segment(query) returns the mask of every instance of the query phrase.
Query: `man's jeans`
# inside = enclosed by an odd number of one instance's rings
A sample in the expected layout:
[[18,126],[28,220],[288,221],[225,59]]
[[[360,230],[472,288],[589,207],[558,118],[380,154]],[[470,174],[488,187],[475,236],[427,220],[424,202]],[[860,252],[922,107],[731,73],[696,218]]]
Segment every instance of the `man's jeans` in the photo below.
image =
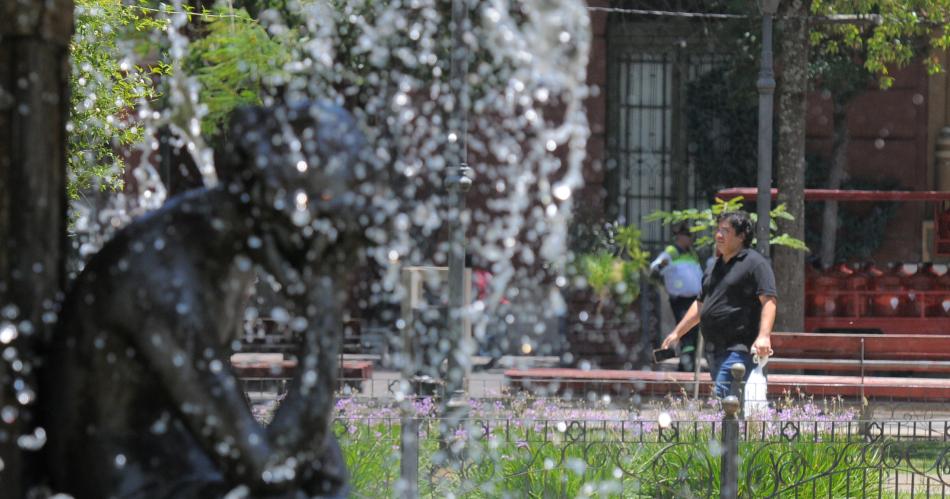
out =
[[723,351],[721,352],[717,351],[712,354],[712,360],[710,372],[715,382],[715,395],[719,398],[723,398],[729,395],[732,379],[731,366],[738,363],[743,363],[746,368],[744,381],[747,380],[754,366],[751,354],[743,352]]

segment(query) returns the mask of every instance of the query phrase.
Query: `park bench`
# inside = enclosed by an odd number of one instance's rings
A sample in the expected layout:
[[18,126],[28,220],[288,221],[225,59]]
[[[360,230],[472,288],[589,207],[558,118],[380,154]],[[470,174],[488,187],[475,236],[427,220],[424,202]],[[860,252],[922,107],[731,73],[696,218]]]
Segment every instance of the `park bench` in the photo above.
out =
[[[231,363],[237,377],[241,379],[253,379],[257,380],[272,379],[284,379],[292,377],[297,366],[297,361],[293,359],[285,359],[283,354],[266,353],[268,354],[235,354],[231,359]],[[341,362],[338,376],[341,382],[356,387],[361,386],[363,381],[371,379],[373,375],[373,362],[369,360],[346,359]]]
[[810,372],[845,373],[857,375],[910,374],[928,377],[939,376],[950,377],[950,335],[873,334],[790,333],[778,332],[772,334],[772,345],[777,354],[768,362],[769,373],[805,371]]
[[[932,401],[950,401],[950,335],[925,334],[921,335],[788,333],[777,332],[772,334],[772,344],[777,354],[768,363],[770,396],[788,393],[825,397],[833,396]],[[620,370],[557,368],[537,368],[533,369],[509,369],[504,373],[512,388],[551,393],[571,392],[581,394],[589,392],[619,394],[635,393],[651,396],[693,392],[694,374],[659,370]],[[700,393],[708,396],[711,385],[709,374],[705,372],[700,375]]]

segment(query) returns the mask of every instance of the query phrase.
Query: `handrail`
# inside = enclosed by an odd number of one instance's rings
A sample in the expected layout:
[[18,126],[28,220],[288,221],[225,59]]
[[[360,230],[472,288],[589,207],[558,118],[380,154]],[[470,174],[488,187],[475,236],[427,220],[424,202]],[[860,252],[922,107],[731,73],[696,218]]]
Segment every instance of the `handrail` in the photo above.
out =
[[[920,202],[931,202],[950,201],[950,191],[886,191],[864,190],[816,189],[804,189],[804,197],[806,201],[867,201]],[[758,189],[750,187],[738,187],[719,190],[715,197],[726,200],[732,199],[740,196],[749,201],[754,201],[758,195]],[[772,199],[777,196],[778,190],[773,188],[771,192]]]

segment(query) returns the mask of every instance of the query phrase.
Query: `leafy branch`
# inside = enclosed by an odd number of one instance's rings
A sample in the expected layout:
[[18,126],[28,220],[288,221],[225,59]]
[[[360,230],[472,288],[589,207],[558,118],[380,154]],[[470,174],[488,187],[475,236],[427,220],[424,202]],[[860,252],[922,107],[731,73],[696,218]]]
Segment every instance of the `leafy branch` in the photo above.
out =
[[[658,221],[664,224],[673,225],[685,222],[689,224],[690,231],[696,239],[694,243],[696,247],[704,247],[714,244],[713,236],[717,227],[717,218],[721,213],[741,210],[744,206],[743,197],[739,196],[728,200],[724,200],[717,197],[714,204],[705,210],[690,209],[667,211],[659,210],[652,213],[644,219],[648,222]],[[794,220],[794,216],[787,211],[786,205],[782,202],[770,211],[770,245],[784,246],[801,251],[810,251],[803,241],[790,236],[786,233],[778,234],[777,219]],[[749,213],[754,224],[757,220],[757,213]]]
[[649,254],[642,247],[640,229],[632,225],[604,224],[604,243],[601,249],[579,255],[578,259],[580,272],[598,297],[598,309],[606,302],[611,300],[621,305],[628,305],[639,297],[641,274],[648,265]]

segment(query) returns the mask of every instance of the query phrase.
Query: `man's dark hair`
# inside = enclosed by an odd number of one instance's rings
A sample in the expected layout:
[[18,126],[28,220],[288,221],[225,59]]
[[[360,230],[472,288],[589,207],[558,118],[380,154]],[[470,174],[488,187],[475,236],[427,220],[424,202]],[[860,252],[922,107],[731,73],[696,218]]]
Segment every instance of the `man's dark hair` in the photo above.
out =
[[733,228],[737,236],[743,237],[743,244],[745,248],[750,248],[754,235],[754,227],[749,214],[745,211],[739,210],[720,213],[717,219],[717,226],[723,221],[728,221]]

